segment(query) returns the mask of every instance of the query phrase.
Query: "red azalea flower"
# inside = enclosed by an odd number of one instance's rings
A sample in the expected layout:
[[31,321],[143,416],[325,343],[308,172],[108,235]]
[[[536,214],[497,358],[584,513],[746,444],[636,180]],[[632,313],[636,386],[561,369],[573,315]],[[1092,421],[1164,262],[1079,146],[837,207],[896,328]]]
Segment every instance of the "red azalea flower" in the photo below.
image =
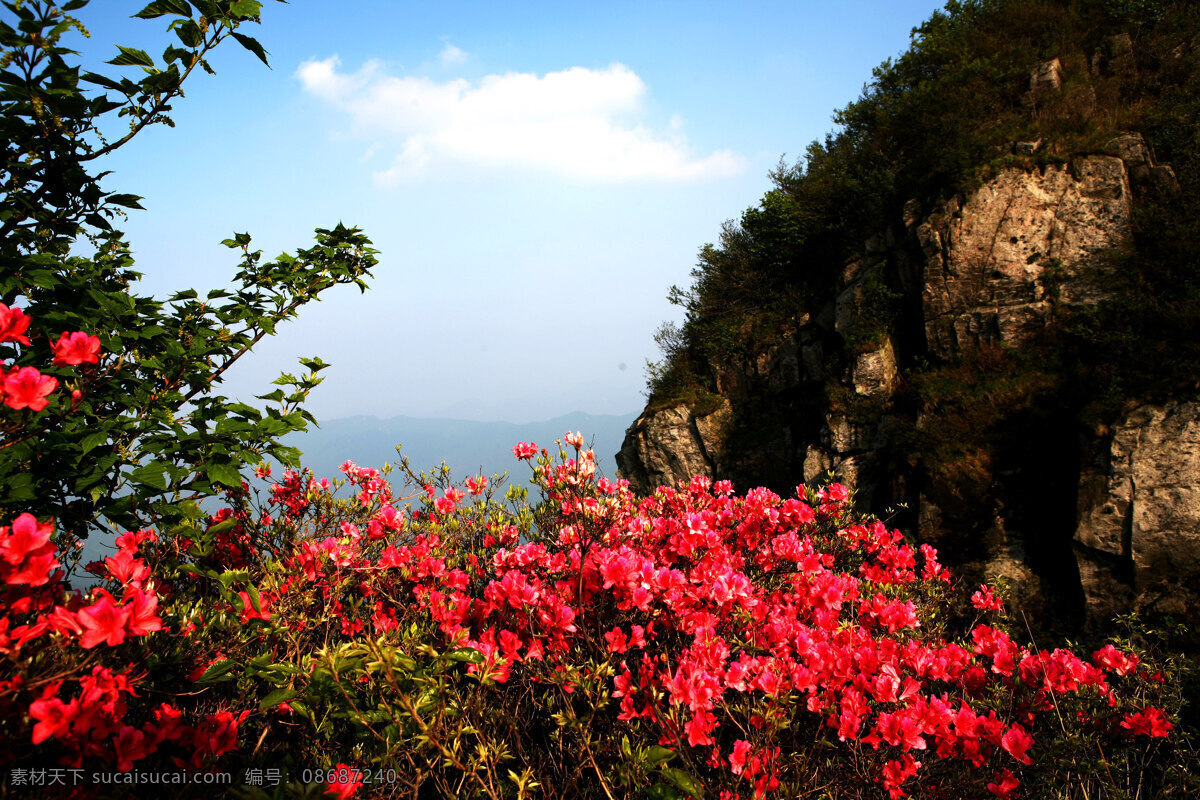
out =
[[[7,584],[27,584],[31,586],[40,586],[49,582],[51,572],[60,565],[55,559],[55,547],[50,541],[52,523],[39,523],[34,516],[24,512],[13,523],[11,527],[0,527],[0,573]],[[5,563],[16,568],[11,570],[2,568]]]
[[229,711],[221,711],[208,716],[195,733],[195,741],[198,751],[204,754],[218,756],[233,751],[237,746],[238,725],[245,720],[250,712],[244,711],[236,717]]
[[53,362],[55,366],[76,365],[84,363],[98,363],[100,348],[100,338],[81,332],[75,332],[71,333],[63,332],[59,340],[51,345],[55,357]]
[[267,598],[260,596],[259,608],[262,610],[256,611],[249,595],[248,591],[240,591],[239,596],[243,603],[243,608],[241,618],[243,625],[252,619],[258,619],[266,621],[270,621],[269,604]]
[[106,590],[96,590],[102,597],[90,606],[79,611],[78,618],[85,629],[79,644],[85,649],[89,649],[103,642],[113,647],[123,642],[126,636],[126,627],[129,617],[129,611],[116,605],[112,596]]
[[1003,609],[1003,604],[994,594],[992,589],[986,585],[981,584],[978,591],[973,594],[971,598],[972,605],[978,610],[984,611],[991,610],[999,611]]
[[0,342],[14,341],[28,346],[31,342],[24,332],[28,329],[31,319],[21,309],[11,308],[0,302]]
[[911,755],[905,754],[901,760],[889,760],[883,768],[883,785],[887,789],[892,800],[899,800],[908,794],[901,788],[903,783],[916,774],[922,763],[913,759]]
[[1127,729],[1131,735],[1143,735],[1153,737],[1167,737],[1173,726],[1159,708],[1150,707],[1141,712],[1127,715],[1121,723],[1121,727]]
[[113,556],[106,557],[104,562],[110,575],[122,585],[128,585],[132,584],[137,586],[149,576],[149,569],[143,560],[135,557],[130,549],[121,549]]
[[1033,761],[1028,755],[1028,751],[1035,741],[1019,724],[1014,724],[1001,738],[1001,747],[1019,761],[1027,765],[1032,765]]
[[1002,800],[1006,800],[1014,796],[1015,791],[1019,785],[1018,779],[1014,776],[1012,772],[1006,768],[996,775],[996,780],[987,784],[987,789],[994,795]]
[[52,523],[38,523],[33,514],[23,513],[12,523],[11,530],[7,527],[0,527],[0,553],[10,564],[18,565],[27,557],[49,544],[52,527]]
[[145,591],[139,588],[130,588],[125,592],[123,609],[128,613],[127,629],[129,634],[133,636],[143,636],[162,629],[162,621],[156,613],[158,599],[153,593]]
[[333,778],[326,786],[325,794],[342,800],[353,796],[363,784],[361,771],[339,762],[333,770]]
[[70,732],[71,727],[79,712],[78,700],[72,700],[70,704],[65,704],[58,698],[53,696],[61,682],[55,682],[43,692],[42,698],[32,703],[29,710],[31,718],[37,720],[32,733],[32,744],[39,744],[50,738],[59,738]]
[[44,398],[57,388],[58,383],[55,378],[42,375],[35,367],[23,367],[9,373],[4,378],[4,398],[7,405],[14,409],[28,408],[33,411],[39,411],[45,408],[49,402]]
[[133,766],[133,762],[147,757],[155,748],[153,742],[148,741],[144,732],[133,727],[126,725],[121,728],[114,743],[114,751],[117,758],[117,769],[121,772],[129,772]]

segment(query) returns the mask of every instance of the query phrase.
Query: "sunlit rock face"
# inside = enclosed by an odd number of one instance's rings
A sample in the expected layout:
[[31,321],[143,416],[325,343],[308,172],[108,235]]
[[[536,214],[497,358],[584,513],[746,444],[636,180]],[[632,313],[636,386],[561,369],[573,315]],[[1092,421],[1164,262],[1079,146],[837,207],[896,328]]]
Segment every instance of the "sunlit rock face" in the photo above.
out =
[[1092,156],[1076,159],[1072,164],[1030,171],[1005,170],[969,197],[960,210],[954,201],[916,229],[925,259],[923,298],[925,329],[930,354],[944,359],[953,358],[989,342],[1020,347],[1038,336],[1052,320],[1056,305],[1095,302],[1103,297],[1102,272],[1130,245],[1132,205],[1126,164],[1118,157]]
[[1078,526],[1075,537],[1083,588],[1091,612],[1104,617],[1128,609],[1132,603],[1157,607],[1177,616],[1194,616],[1200,609],[1200,597],[1195,593],[1200,576],[1200,402],[1189,400],[1137,406],[1092,445],[1080,474]]
[[625,440],[616,458],[621,476],[630,482],[635,491],[645,493],[658,486],[672,484],[679,479],[700,475],[711,477],[719,473],[721,444],[731,413],[729,401],[722,398],[721,406],[708,414],[697,415],[686,404],[642,413],[627,431]]

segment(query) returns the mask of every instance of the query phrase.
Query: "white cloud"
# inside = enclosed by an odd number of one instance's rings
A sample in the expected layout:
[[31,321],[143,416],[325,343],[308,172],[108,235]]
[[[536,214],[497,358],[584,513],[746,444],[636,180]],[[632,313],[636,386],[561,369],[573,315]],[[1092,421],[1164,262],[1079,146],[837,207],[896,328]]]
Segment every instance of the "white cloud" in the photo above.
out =
[[468,57],[468,53],[452,44],[446,42],[439,55],[439,60],[442,66],[453,66],[465,63]]
[[639,179],[675,180],[730,176],[745,169],[746,159],[725,149],[700,157],[692,156],[677,116],[665,131],[652,130],[637,121],[647,90],[641,78],[620,63],[598,70],[576,67],[543,75],[516,73],[488,76],[475,83],[462,79],[440,82],[422,77],[396,77],[385,74],[380,63],[371,61],[354,73],[341,72],[338,57],[303,62],[296,74],[306,90],[347,113],[358,133],[391,143],[398,150],[391,168],[375,176],[389,184],[448,160],[474,165],[538,167],[575,178],[612,181]]

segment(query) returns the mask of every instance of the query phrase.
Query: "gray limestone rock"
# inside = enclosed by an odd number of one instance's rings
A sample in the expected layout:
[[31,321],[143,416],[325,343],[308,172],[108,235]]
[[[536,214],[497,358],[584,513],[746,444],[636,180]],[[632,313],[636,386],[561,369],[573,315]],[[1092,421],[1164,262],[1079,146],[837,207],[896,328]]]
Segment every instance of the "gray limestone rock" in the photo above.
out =
[[1200,576],[1200,402],[1194,400],[1142,405],[1129,412],[1093,450],[1092,459],[1081,469],[1078,524],[1075,533],[1085,594],[1093,608],[1106,607],[1114,582],[1125,585],[1130,592],[1143,592],[1153,583],[1186,581]]
[[1131,200],[1125,164],[1119,157],[1089,156],[1075,160],[1071,167],[1049,167],[1040,171],[1005,170],[969,197],[957,214],[944,213],[941,225],[934,218],[918,227],[917,236],[926,258],[923,298],[926,333],[931,352],[947,359],[989,342],[1020,346],[1050,323],[1054,309],[1046,290],[1047,270],[1053,270],[1069,294],[1075,267],[1096,261],[1096,255],[1129,247],[1131,240]]
[[728,399],[722,398],[720,408],[708,414],[698,416],[685,404],[642,413],[627,431],[624,443],[616,456],[619,476],[628,480],[635,492],[647,493],[659,486],[673,484],[677,481],[699,475],[715,478],[719,465],[719,453],[724,434],[732,416]]
[[882,343],[873,350],[857,355],[852,371],[852,381],[856,392],[860,395],[871,397],[890,396],[895,390],[900,376],[894,349],[890,337],[885,337]]
[[1030,91],[1035,93],[1042,91],[1056,91],[1061,90],[1063,83],[1063,75],[1061,61],[1057,58],[1039,64],[1030,75]]

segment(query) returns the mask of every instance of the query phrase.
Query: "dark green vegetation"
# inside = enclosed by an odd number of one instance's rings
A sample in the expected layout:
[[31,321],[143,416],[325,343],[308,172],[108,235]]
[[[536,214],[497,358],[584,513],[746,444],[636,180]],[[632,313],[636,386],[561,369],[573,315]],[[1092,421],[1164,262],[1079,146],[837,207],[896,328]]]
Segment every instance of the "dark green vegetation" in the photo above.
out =
[[[268,457],[294,464],[300,453],[279,443],[279,436],[302,429],[311,418],[300,406],[324,364],[305,358],[306,375],[280,377],[278,389],[259,398],[275,405],[264,410],[224,398],[215,391],[226,369],[321,292],[337,284],[354,283],[364,289],[375,254],[359,231],[342,227],[316,231],[316,245],[266,262],[243,233],[225,242],[239,257],[233,291],[182,292],[164,302],[130,292],[137,277],[128,245],[114,224],[140,198],[102,190],[96,161],[153,125],[165,124],[186,79],[199,69],[212,71],[205,59],[212,49],[231,38],[266,62],[262,46],[244,33],[246,24],[258,22],[262,4],[256,0],[160,0],[137,14],[144,18],[169,17],[169,43],[158,62],[142,50],[121,47],[103,74],[81,71],[64,43],[85,30],[70,14],[86,4],[73,0],[57,7],[45,2],[5,2],[9,20],[0,25],[0,302],[20,307],[48,331],[82,331],[100,337],[104,355],[99,366],[84,372],[51,369],[50,338],[36,335],[29,346],[5,345],[0,355],[14,367],[34,366],[59,377],[61,385],[45,412],[15,411],[0,430],[0,517],[7,520],[22,512],[56,518],[60,533],[83,538],[91,524],[106,521],[123,530],[176,524],[200,513],[192,501],[241,484],[240,469]],[[71,389],[83,392],[73,404]]]
[[[1073,156],[1100,152],[1117,133],[1141,132],[1161,164],[1171,164],[1178,178],[1178,191],[1145,191],[1136,199],[1135,252],[1126,255],[1110,299],[1096,306],[1061,314],[1037,353],[985,351],[965,361],[938,361],[923,346],[920,290],[906,292],[895,278],[867,286],[868,317],[843,336],[833,335],[822,344],[835,362],[867,350],[885,334],[895,334],[901,369],[909,378],[895,406],[931,415],[921,429],[894,437],[897,459],[931,472],[969,473],[973,465],[1025,457],[995,450],[1015,424],[1034,430],[1107,422],[1129,401],[1160,398],[1196,386],[1200,380],[1200,72],[1200,8],[1194,3],[1093,0],[976,0],[950,3],[914,32],[910,51],[879,66],[862,97],[837,113],[838,130],[810,147],[801,162],[772,172],[775,189],[723,230],[719,246],[704,247],[689,290],[672,289],[671,298],[688,312],[683,327],[660,338],[665,358],[650,370],[650,407],[702,399],[718,391],[718,375],[744,369],[774,341],[832,306],[846,260],[862,253],[863,242],[891,226],[903,230],[904,205],[912,199],[926,210],[978,186],[1001,168],[1069,163]],[[781,413],[796,419],[810,398],[795,396],[761,401],[763,386],[735,387],[736,441],[753,441]],[[1062,60],[1063,89],[1050,96],[1029,93],[1031,69],[1052,57]],[[794,486],[797,474],[778,474],[776,462],[730,471],[741,485]],[[854,397],[830,397],[820,402],[852,415],[876,413]],[[1017,154],[1014,142],[1043,140],[1034,154]],[[1128,34],[1133,52],[1116,52],[1121,34]]]

